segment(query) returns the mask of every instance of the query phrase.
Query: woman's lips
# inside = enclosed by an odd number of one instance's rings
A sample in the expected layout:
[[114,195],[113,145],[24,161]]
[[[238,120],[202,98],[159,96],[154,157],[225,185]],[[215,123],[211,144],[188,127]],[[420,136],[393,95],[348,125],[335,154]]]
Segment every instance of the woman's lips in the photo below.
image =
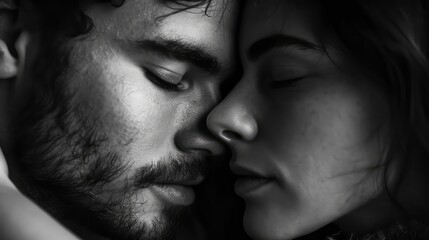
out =
[[245,197],[252,193],[256,192],[259,189],[273,182],[274,178],[268,176],[259,170],[262,169],[253,168],[249,166],[240,165],[236,163],[230,163],[230,167],[233,173],[237,175],[237,180],[235,183],[235,190],[236,194],[242,197]]
[[244,176],[243,177],[239,177],[235,183],[235,190],[236,194],[242,197],[244,197],[252,193],[253,193],[264,186],[272,182],[273,179],[267,178],[245,176]]

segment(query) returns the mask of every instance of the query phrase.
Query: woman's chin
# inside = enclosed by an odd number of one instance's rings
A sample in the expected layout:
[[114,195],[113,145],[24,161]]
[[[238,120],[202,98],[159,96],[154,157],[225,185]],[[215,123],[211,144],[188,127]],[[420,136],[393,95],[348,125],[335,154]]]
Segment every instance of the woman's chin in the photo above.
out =
[[326,224],[309,225],[311,224],[299,224],[306,221],[305,220],[299,219],[287,219],[284,214],[279,213],[277,214],[267,214],[267,211],[262,210],[257,208],[246,207],[243,220],[244,228],[246,232],[252,239],[257,240],[284,240],[295,239],[302,236],[306,235],[324,226]]

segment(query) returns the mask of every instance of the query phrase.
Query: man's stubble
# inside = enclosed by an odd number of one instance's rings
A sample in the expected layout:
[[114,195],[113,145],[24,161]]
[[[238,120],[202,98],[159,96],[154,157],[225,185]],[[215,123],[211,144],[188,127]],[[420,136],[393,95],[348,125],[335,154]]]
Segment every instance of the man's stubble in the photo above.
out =
[[[160,218],[156,218],[149,224],[139,221],[136,204],[145,204],[144,202],[136,203],[136,195],[141,188],[148,187],[156,178],[167,179],[177,172],[186,172],[190,174],[199,174],[204,167],[203,161],[196,156],[177,156],[172,154],[157,162],[140,168],[140,171],[130,172],[131,164],[125,163],[117,148],[126,148],[128,143],[123,145],[116,143],[112,144],[108,135],[101,126],[102,122],[95,112],[91,112],[91,103],[80,104],[76,99],[76,93],[69,88],[70,81],[83,81],[83,79],[68,79],[68,70],[70,51],[63,46],[55,49],[49,48],[39,50],[40,58],[31,69],[31,88],[26,99],[15,115],[14,123],[15,137],[14,146],[16,163],[20,173],[18,184],[23,191],[67,226],[70,221],[115,239],[171,239],[174,235],[174,227],[179,220],[182,207],[172,206],[165,207]],[[91,81],[94,79],[84,79],[84,81]]]

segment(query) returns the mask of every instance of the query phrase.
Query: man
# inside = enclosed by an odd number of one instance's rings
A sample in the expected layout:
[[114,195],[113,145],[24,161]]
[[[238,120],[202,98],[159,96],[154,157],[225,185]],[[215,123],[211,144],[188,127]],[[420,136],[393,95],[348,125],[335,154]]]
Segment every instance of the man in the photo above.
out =
[[[2,139],[11,178],[17,187],[79,236],[94,239],[104,237],[116,239],[167,239],[174,236],[173,230],[183,209],[193,203],[195,198],[194,188],[204,180],[209,158],[220,157],[225,151],[223,145],[210,135],[205,125],[206,114],[221,98],[220,86],[234,71],[233,35],[238,1],[179,1],[157,0],[95,1],[40,1],[22,0],[18,20],[22,33],[3,33],[3,52],[10,58],[2,63],[17,67],[3,77],[8,79],[8,95],[4,97],[3,112],[13,112],[10,116],[4,115],[1,126],[13,140]],[[15,73],[21,73],[20,78],[12,83]],[[16,53],[12,50],[15,43],[19,47]]]

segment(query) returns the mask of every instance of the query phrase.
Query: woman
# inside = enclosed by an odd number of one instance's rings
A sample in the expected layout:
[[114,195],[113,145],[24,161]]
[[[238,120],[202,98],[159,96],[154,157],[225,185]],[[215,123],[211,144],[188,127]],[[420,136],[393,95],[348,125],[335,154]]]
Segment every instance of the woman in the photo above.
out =
[[428,32],[428,1],[376,0],[329,0],[323,1],[270,0],[266,1],[247,1],[245,5],[239,45],[244,74],[241,80],[219,106],[209,115],[208,123],[210,130],[231,147],[233,154],[230,164],[232,171],[239,176],[234,191],[245,200],[244,228],[253,239],[292,239],[305,235],[333,222],[346,232],[363,235],[376,232],[379,239],[429,239],[427,232],[429,216],[429,160],[428,156],[429,120],[429,103],[425,96],[429,93]]

